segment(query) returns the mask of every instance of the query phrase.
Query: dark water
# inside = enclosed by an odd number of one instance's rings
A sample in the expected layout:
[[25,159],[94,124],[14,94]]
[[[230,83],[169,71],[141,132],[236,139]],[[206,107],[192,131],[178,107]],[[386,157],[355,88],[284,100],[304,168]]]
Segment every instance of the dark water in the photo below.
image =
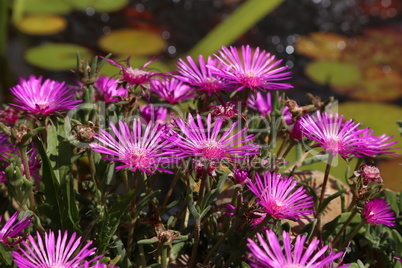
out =
[[[21,36],[10,26],[9,59],[14,76],[8,80],[7,85],[2,85],[4,93],[7,97],[7,87],[15,83],[17,76],[26,76],[30,74],[41,74],[59,80],[71,76],[70,72],[46,72],[27,65],[22,58],[23,52],[27,47],[38,45],[47,42],[65,42],[79,44],[91,49],[98,55],[106,55],[105,51],[100,50],[97,43],[99,37],[115,29],[131,27],[158,32],[168,43],[166,50],[162,54],[162,60],[172,60],[178,57],[183,56],[213,28],[245,1],[237,0],[132,0],[128,6],[118,12],[108,13],[99,13],[90,8],[83,12],[75,11],[66,16],[68,21],[68,28],[60,34],[42,37]],[[294,44],[301,36],[318,31],[339,33],[350,37],[358,35],[366,28],[375,26],[392,25],[402,26],[402,16],[400,0],[286,0],[277,8],[241,37],[234,45],[250,44],[252,46],[258,46],[276,55],[286,63],[295,75],[292,82],[297,90],[293,90],[288,94],[302,103],[307,101],[306,92],[310,92],[323,98],[333,95],[342,101],[346,97],[337,95],[328,88],[311,82],[304,74],[304,66],[311,60],[296,54]]]

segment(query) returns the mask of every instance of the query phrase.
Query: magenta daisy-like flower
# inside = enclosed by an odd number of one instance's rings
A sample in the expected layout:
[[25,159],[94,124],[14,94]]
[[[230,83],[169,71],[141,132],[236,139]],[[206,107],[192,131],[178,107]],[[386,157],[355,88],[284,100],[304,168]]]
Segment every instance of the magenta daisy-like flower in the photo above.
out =
[[322,113],[318,111],[313,115],[308,115],[302,118],[300,122],[302,129],[303,135],[312,140],[317,142],[326,152],[332,154],[332,156],[336,156],[338,154],[345,158],[348,158],[352,155],[358,156],[367,155],[364,148],[366,141],[358,136],[367,130],[358,128],[361,123],[356,123],[350,120],[343,122],[343,115]]
[[274,218],[281,220],[286,219],[297,221],[303,217],[306,218],[310,214],[315,212],[314,207],[313,197],[307,194],[307,191],[302,187],[297,187],[297,181],[292,179],[292,177],[281,177],[281,174],[265,171],[262,177],[256,173],[254,180],[247,179],[248,183],[247,186],[257,197],[257,202],[265,212],[269,214]]
[[98,80],[94,83],[94,85],[98,90],[98,94],[105,103],[111,103],[120,101],[120,99],[114,96],[116,96],[127,97],[127,89],[123,88],[119,88],[118,80],[104,76],[100,76]]
[[14,263],[20,268],[57,267],[81,267],[86,259],[89,257],[96,259],[100,257],[91,257],[95,252],[96,248],[90,248],[92,241],[88,241],[84,246],[80,248],[82,238],[77,236],[74,232],[70,237],[66,230],[63,235],[59,229],[57,236],[52,231],[48,231],[45,235],[44,239],[42,238],[40,233],[37,232],[36,240],[33,236],[28,236],[28,242],[22,241],[21,246],[17,251],[12,252]]
[[175,76],[178,79],[196,88],[196,90],[205,93],[209,96],[220,91],[225,91],[231,89],[228,83],[223,79],[212,71],[211,67],[218,69],[220,69],[219,62],[215,59],[208,57],[206,62],[202,55],[199,55],[198,64],[189,56],[186,57],[188,64],[183,59],[179,59],[177,69],[180,74]]
[[144,85],[148,84],[154,77],[160,75],[159,73],[150,70],[146,67],[150,64],[156,60],[151,60],[144,64],[142,67],[138,68],[133,68],[129,62],[130,58],[127,58],[125,61],[124,59],[125,65],[122,64],[113,60],[108,60],[109,63],[119,68],[120,70],[120,74],[122,77],[118,80],[127,82],[128,84],[133,86]]
[[252,90],[261,89],[265,90],[286,89],[294,87],[288,83],[283,83],[282,81],[291,78],[291,73],[287,71],[287,67],[285,66],[280,67],[281,60],[276,60],[275,56],[257,47],[254,52],[249,45],[241,47],[241,53],[239,53],[236,47],[223,47],[216,56],[222,64],[222,68],[217,68],[214,66],[207,66],[217,75],[226,80],[231,84],[237,87],[237,90],[248,88]]
[[376,225],[383,224],[389,226],[394,226],[395,224],[395,214],[390,207],[390,206],[384,199],[378,198],[370,201],[366,202],[365,207],[362,214],[364,216],[364,220],[368,223],[372,225]]
[[359,147],[359,152],[364,155],[366,155],[372,157],[379,155],[385,155],[383,154],[391,155],[395,155],[395,152],[392,151],[396,149],[397,148],[389,148],[389,146],[391,146],[397,143],[397,141],[388,141],[393,138],[391,137],[393,136],[388,136],[384,134],[379,136],[373,135],[373,130],[369,128],[365,128],[363,132],[359,135],[360,140],[364,143]]
[[119,121],[119,131],[113,123],[110,124],[113,136],[105,130],[101,129],[99,134],[94,137],[101,143],[91,143],[90,146],[97,152],[113,156],[114,157],[103,159],[122,162],[122,165],[117,166],[116,169],[128,168],[133,171],[138,170],[150,174],[154,173],[158,170],[163,172],[172,173],[172,172],[161,167],[179,161],[180,156],[171,152],[173,145],[171,141],[165,138],[166,134],[163,127],[158,124],[154,125],[150,121],[146,126],[144,131],[140,119],[134,119],[131,130],[126,122]]
[[237,132],[234,132],[237,126],[237,121],[226,130],[222,129],[224,121],[224,118],[217,118],[213,123],[211,114],[208,114],[205,125],[201,116],[198,113],[194,119],[190,113],[188,116],[188,121],[186,122],[179,118],[175,121],[181,132],[177,137],[176,143],[182,153],[187,156],[194,157],[198,157],[209,160],[241,160],[251,155],[259,154],[260,147],[255,144],[246,144],[254,139],[254,135],[245,136],[248,129],[244,128]]
[[[269,229],[265,231],[266,237],[265,239],[259,232],[257,236],[258,243],[254,242],[252,239],[248,238],[248,247],[250,251],[249,254],[248,259],[252,267],[263,268],[317,268],[330,267],[338,258],[342,257],[343,252],[336,253],[330,250],[328,254],[326,254],[330,246],[326,245],[321,248],[319,240],[315,238],[305,246],[307,238],[305,235],[298,235],[293,245],[289,233],[283,230],[281,241],[273,231]],[[339,267],[348,267],[348,265],[338,266]]]
[[268,93],[264,96],[261,92],[257,92],[255,97],[253,96],[248,99],[248,106],[253,109],[259,112],[263,117],[267,117],[267,114],[271,113],[273,107],[272,106],[271,94],[269,93]]
[[157,80],[153,80],[151,83],[151,90],[156,93],[159,97],[163,98],[171,104],[175,104],[196,96],[194,89],[179,80],[174,78],[167,78],[161,81]]
[[75,92],[64,83],[66,82],[59,82],[49,79],[43,81],[43,77],[30,76],[28,80],[20,78],[19,84],[11,88],[10,90],[14,97],[16,104],[11,104],[21,109],[39,116],[44,116],[66,110],[70,110],[76,108],[78,104],[82,100],[75,100]]
[[[33,215],[26,215],[22,218],[19,220],[17,219],[19,214],[19,212],[17,212],[13,214],[13,215],[5,224],[0,230],[0,242],[11,246],[12,245],[17,243],[22,240],[20,238],[15,241],[11,243],[10,242],[14,238],[24,235],[26,234],[22,232],[31,225],[33,220]],[[2,218],[1,214],[0,217],[0,223],[2,219]]]

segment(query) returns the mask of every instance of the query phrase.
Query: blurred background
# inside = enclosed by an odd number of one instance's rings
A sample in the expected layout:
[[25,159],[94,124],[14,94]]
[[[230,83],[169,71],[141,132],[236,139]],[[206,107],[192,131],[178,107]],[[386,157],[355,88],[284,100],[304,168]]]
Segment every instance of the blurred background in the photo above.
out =
[[[130,55],[132,67],[139,67],[152,58],[160,58],[150,66],[163,71],[173,71],[178,58],[188,55],[213,54],[223,45],[248,45],[262,48],[282,59],[293,73],[292,83],[295,88],[285,93],[303,105],[309,101],[307,93],[319,96],[323,99],[333,96],[339,100],[338,112],[374,129],[376,134],[393,135],[401,148],[401,137],[396,121],[402,120],[402,0],[397,0],[0,0],[0,103],[10,103],[12,99],[9,94],[9,88],[15,85],[19,78],[34,74],[74,84],[74,74],[70,71],[76,67],[76,52],[80,53],[81,57],[91,59],[94,55],[104,56],[111,52],[114,60],[125,59]],[[384,158],[378,163],[387,187],[397,191],[402,191],[402,158]],[[118,68],[108,65],[102,69],[103,74],[111,76],[118,73]],[[343,169],[339,175],[345,174]],[[402,155],[402,149],[397,152]]]

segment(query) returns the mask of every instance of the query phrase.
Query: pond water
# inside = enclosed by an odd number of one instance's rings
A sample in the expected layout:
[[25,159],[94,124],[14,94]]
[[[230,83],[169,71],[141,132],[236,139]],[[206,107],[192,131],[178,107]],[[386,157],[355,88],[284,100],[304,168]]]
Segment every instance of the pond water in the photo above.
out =
[[[249,44],[254,47],[258,46],[276,55],[290,68],[294,75],[292,81],[295,89],[287,92],[288,96],[302,103],[308,102],[307,91],[324,99],[334,95],[342,103],[352,101],[368,103],[365,107],[380,107],[377,113],[383,113],[383,107],[393,108],[386,113],[394,115],[387,124],[386,134],[399,136],[393,121],[402,114],[400,107],[402,98],[402,65],[395,60],[402,55],[402,4],[400,0],[286,0],[239,38],[233,45]],[[122,7],[111,12],[100,11],[90,6],[79,10],[73,9],[60,15],[66,20],[66,28],[60,32],[48,35],[35,35],[22,33],[18,27],[9,26],[9,33],[7,58],[9,63],[8,76],[0,81],[3,102],[10,102],[8,88],[15,84],[17,77],[33,74],[41,74],[57,80],[71,80],[72,75],[69,69],[57,71],[47,70],[27,63],[24,57],[27,49],[49,43],[68,43],[77,44],[88,49],[95,55],[105,55],[109,52],[99,46],[99,39],[118,29],[125,28],[140,30],[157,35],[166,42],[164,48],[158,53],[147,57],[156,56],[161,57],[161,61],[170,64],[180,57],[184,56],[209,32],[246,1],[240,0],[128,0]],[[334,79],[333,83],[317,83],[319,77],[306,75],[306,66],[315,60],[334,60],[331,56],[334,51],[341,54],[335,60],[347,65],[335,65],[327,75]],[[361,75],[357,77],[362,81],[366,79],[372,87],[355,81],[352,87],[339,86],[344,74],[338,74],[344,66],[358,70]],[[324,34],[313,44],[318,45],[313,55],[298,43],[316,32]],[[402,167],[399,160],[392,165],[400,175]],[[338,45],[338,50],[328,50],[328,45],[334,44],[333,37]],[[374,119],[370,117],[360,119],[370,125]],[[355,112],[353,106],[348,111],[353,118]],[[351,51],[344,53],[344,47],[353,47]],[[382,131],[382,126],[379,126],[375,131]],[[381,28],[376,32],[366,32],[375,29]],[[391,48],[383,46],[391,43]],[[326,33],[339,35],[334,37]],[[44,57],[41,61],[50,61]],[[372,54],[372,61],[367,61]],[[379,125],[384,124],[380,119]],[[29,9],[24,12],[29,14]],[[397,187],[402,187],[400,182]]]

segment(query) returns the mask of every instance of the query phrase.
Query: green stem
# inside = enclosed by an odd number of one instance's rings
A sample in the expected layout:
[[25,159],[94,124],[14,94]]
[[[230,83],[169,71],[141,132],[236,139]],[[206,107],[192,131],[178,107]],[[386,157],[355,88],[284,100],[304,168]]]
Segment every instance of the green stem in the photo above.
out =
[[162,204],[161,209],[160,207],[160,212],[163,213],[165,208],[167,205],[169,199],[178,180],[180,173],[181,172],[177,172],[174,177],[172,183],[171,183],[167,193]]
[[366,223],[362,220],[360,223],[354,230],[346,239],[344,243],[342,244],[341,248],[343,248],[347,246],[348,244],[352,239],[360,230],[364,225]]
[[[29,161],[27,151],[27,147],[25,146],[23,146],[18,149],[20,149],[21,159],[23,166],[24,170],[24,174],[28,181],[32,182],[33,184],[34,185],[35,185],[35,181],[32,178],[30,172]],[[36,208],[36,204],[34,195],[33,188],[31,188],[30,191],[29,196],[30,208],[35,214],[35,215],[39,216],[38,212]]]
[[335,246],[338,241],[349,224],[353,219],[357,212],[357,211],[356,207],[351,213],[349,217],[345,223],[343,225],[337,234],[331,244]]
[[194,238],[194,242],[190,259],[188,267],[195,267],[196,258],[198,250],[199,243],[200,237],[201,222],[201,218],[200,218],[198,219],[197,219],[195,224],[193,234]]
[[[327,163],[324,176],[323,181],[321,192],[319,200],[317,207],[318,208],[317,211],[321,211],[321,207],[323,203],[325,192],[329,176],[331,165],[333,158],[332,154],[329,154],[328,157]],[[321,213],[317,213],[317,222],[318,234],[319,236],[322,230],[321,217],[325,209],[323,209]]]
[[[146,261],[144,248],[142,244],[138,244],[139,252],[140,250],[139,257],[140,255],[141,266],[139,267],[144,268],[148,267],[147,266],[147,262]],[[130,255],[128,256],[129,258],[130,260]]]
[[168,266],[167,267],[168,261],[168,246],[166,245],[162,245],[161,256],[161,268],[167,268]]

